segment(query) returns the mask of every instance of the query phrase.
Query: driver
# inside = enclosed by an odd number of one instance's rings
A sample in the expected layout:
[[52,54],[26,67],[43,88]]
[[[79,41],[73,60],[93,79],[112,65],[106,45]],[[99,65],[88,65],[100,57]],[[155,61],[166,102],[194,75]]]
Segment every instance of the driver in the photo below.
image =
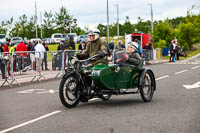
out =
[[90,31],[89,32],[88,36],[89,38],[88,43],[85,50],[81,53],[78,53],[77,56],[78,59],[86,59],[93,56],[97,54],[98,54],[100,55],[94,58],[96,59],[90,60],[89,59],[89,64],[91,64],[93,66],[100,63],[107,64],[108,62],[106,57],[108,53],[107,54],[108,49],[106,43],[103,43],[101,39],[99,38],[100,32],[98,29],[94,29]]
[[127,44],[127,48],[126,52],[128,53],[120,55],[123,57],[121,58],[116,60],[116,63],[118,63],[122,66],[126,66],[133,65],[138,66],[142,60],[141,56],[137,53],[138,46],[137,43],[133,42],[130,42]]

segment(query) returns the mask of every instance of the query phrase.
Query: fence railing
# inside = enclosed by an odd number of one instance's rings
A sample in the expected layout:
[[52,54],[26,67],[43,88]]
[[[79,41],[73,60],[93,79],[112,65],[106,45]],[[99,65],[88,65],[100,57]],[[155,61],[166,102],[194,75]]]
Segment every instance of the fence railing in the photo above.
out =
[[0,79],[1,87],[7,84],[12,87],[15,82],[17,85],[21,85],[20,80],[30,80],[30,82],[32,82],[36,80],[40,82],[42,78],[43,79],[46,80],[46,77],[50,76],[54,78],[57,78],[63,74],[65,69],[67,65],[68,56],[72,56],[77,51],[70,50],[66,50],[64,51],[56,51],[36,52],[32,51],[20,52],[16,52],[12,53],[8,52],[4,52],[0,53],[0,68],[1,66]]
[[[41,82],[41,79],[47,80],[45,79],[49,76],[50,76],[54,78],[58,78],[58,77],[63,75],[67,66],[68,66],[68,58],[75,55],[75,54],[80,51],[70,50],[67,50],[63,51],[47,51],[42,53],[40,52],[29,51],[23,52],[16,52],[12,53],[8,52],[4,52],[0,53],[0,64],[1,70],[0,79],[1,87],[5,85],[6,83],[10,86],[12,87],[12,86],[15,82],[19,85],[21,84],[19,80],[30,80],[30,82],[37,81]],[[143,48],[143,52],[145,60],[146,61],[154,60],[159,59],[158,56],[160,52],[161,54],[161,49],[149,50],[144,50]]]

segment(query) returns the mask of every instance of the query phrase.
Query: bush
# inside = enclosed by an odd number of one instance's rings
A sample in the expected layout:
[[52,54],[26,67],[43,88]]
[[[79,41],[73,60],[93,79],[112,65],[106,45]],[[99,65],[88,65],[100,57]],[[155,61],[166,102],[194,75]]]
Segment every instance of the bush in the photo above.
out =
[[155,48],[163,48],[168,46],[165,44],[167,44],[165,40],[161,40],[161,38],[158,43],[155,44]]

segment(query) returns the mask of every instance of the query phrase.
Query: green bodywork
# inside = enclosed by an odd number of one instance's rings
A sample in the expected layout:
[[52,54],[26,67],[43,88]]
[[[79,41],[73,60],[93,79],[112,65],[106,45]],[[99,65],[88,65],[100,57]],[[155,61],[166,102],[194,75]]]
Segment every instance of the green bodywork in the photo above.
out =
[[101,65],[97,65],[91,68],[91,79],[96,83],[94,84],[101,88],[116,89],[130,89],[134,88],[138,86],[138,81],[139,75],[142,70],[143,64],[138,66],[121,67],[120,68],[118,64],[114,64],[110,65],[109,64],[105,64]]

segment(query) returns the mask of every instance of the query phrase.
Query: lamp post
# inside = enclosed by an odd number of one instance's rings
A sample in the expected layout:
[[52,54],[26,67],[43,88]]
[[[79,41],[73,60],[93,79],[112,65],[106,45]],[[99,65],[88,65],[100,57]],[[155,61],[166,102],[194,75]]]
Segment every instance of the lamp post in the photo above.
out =
[[109,43],[109,5],[108,0],[107,1],[107,43]]
[[119,8],[118,4],[115,4],[115,5],[117,8],[117,35],[119,39]]
[[153,28],[154,30],[153,21],[153,13],[152,4],[147,4],[150,5],[151,11],[151,23],[152,33],[153,35]]
[[41,39],[43,38],[43,34],[42,31],[43,33],[42,28],[42,20],[43,22],[42,17],[42,13],[40,11],[40,19],[41,23],[40,21],[41,25]]
[[37,23],[37,2],[35,0],[35,22],[36,34],[36,38],[38,38]]

